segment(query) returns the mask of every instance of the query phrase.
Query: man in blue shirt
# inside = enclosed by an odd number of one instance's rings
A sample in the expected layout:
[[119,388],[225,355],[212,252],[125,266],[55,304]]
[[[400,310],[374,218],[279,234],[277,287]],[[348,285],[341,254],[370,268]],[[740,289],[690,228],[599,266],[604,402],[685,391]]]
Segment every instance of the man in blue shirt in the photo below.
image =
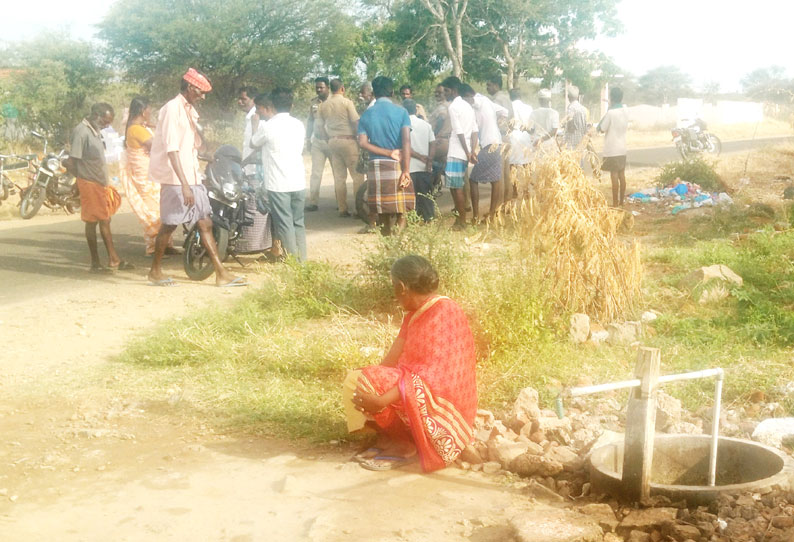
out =
[[399,227],[405,226],[405,213],[415,208],[415,196],[410,174],[411,143],[410,138],[411,125],[409,115],[405,109],[394,104],[391,99],[393,95],[393,80],[384,76],[378,76],[372,82],[373,93],[376,99],[375,103],[362,114],[358,126],[358,139],[360,147],[370,153],[367,170],[368,202],[371,214],[376,213],[383,235],[391,235],[392,221]]

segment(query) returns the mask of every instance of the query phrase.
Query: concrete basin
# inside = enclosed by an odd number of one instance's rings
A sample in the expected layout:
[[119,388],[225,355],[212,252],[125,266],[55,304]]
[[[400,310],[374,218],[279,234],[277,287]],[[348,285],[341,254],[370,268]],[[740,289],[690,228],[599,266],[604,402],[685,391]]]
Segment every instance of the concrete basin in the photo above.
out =
[[[717,462],[716,483],[714,487],[708,487],[708,466],[711,438],[707,435],[681,435],[661,434],[655,436],[651,483],[651,495],[665,495],[675,502],[684,499],[691,505],[707,504],[721,494],[735,494],[747,491],[759,491],[776,487],[790,489],[794,483],[794,461],[781,451],[747,440],[723,437],[719,438]],[[619,498],[623,498],[622,485],[623,441],[619,440],[594,450],[590,457],[590,474],[593,492],[610,494]]]

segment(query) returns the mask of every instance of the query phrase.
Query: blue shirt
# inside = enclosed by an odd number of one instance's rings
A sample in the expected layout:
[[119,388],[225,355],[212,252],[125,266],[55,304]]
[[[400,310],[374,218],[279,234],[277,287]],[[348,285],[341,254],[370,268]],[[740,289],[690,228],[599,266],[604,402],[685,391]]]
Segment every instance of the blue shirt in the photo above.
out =
[[[362,114],[358,126],[358,134],[366,134],[370,144],[389,150],[402,148],[401,132],[403,127],[412,127],[409,116],[405,108],[395,105],[387,96],[376,99],[376,103]],[[383,156],[377,156],[377,159],[389,159]]]

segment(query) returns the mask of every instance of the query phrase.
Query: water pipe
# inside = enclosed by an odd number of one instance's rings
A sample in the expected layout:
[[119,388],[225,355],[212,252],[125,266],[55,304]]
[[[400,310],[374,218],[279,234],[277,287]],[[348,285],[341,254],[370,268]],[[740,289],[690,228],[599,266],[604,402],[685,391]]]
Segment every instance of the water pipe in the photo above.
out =
[[[713,487],[716,483],[716,469],[722,389],[724,378],[724,371],[720,368],[716,368],[686,373],[660,376],[657,381],[658,385],[676,381],[715,377],[716,379],[712,421],[708,481],[708,485]],[[574,397],[614,390],[639,387],[641,383],[641,379],[633,379],[624,381],[567,389],[560,392],[555,400],[556,415],[560,418],[564,417],[563,397]]]

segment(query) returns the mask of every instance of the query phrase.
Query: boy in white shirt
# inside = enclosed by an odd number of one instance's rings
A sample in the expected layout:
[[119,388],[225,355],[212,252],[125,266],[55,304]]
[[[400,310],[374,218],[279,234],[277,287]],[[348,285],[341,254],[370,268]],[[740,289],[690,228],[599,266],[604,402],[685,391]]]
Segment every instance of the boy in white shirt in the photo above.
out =
[[416,210],[425,223],[434,219],[435,204],[433,196],[432,170],[436,144],[434,132],[430,124],[417,116],[417,103],[412,99],[404,99],[403,106],[408,112],[411,123],[411,151],[410,174],[416,195]]
[[610,172],[612,187],[612,194],[613,206],[622,206],[624,201],[626,187],[625,172],[627,150],[626,145],[626,134],[628,126],[628,114],[622,102],[623,96],[622,90],[617,87],[611,87],[610,92],[609,110],[598,125],[598,130],[606,135],[602,155],[604,159],[601,169]]
[[463,100],[460,94],[461,80],[454,76],[449,76],[441,83],[446,99],[450,102],[448,110],[451,129],[450,140],[445,171],[445,184],[450,190],[458,216],[454,228],[458,230],[465,228],[465,213],[464,178],[469,164],[477,164],[477,157],[474,151],[478,145],[478,131],[474,111],[470,104]]
[[290,115],[293,96],[290,90],[283,88],[275,88],[269,97],[261,95],[256,98],[257,111],[267,122],[257,122],[251,141],[251,147],[262,147],[262,162],[264,170],[264,181],[273,218],[275,235],[281,242],[284,249],[300,261],[305,261],[307,257],[305,229],[304,224],[304,209],[306,182],[302,154],[306,132],[302,122]]

